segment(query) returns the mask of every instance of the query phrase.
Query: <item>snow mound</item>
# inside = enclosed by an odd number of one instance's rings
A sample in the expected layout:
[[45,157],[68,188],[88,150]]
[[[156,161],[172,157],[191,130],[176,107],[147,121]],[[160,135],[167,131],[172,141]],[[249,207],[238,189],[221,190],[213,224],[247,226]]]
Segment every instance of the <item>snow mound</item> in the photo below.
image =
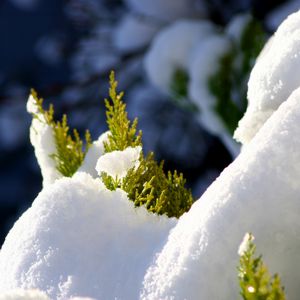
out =
[[161,216],[150,214],[144,207],[136,208],[123,191],[119,190],[113,192],[105,189],[99,179],[94,179],[86,173],[77,173],[71,178],[63,178],[58,180],[50,186],[46,186],[35,200],[31,208],[27,210],[15,224],[6,238],[0,253],[0,293],[13,289],[29,289],[36,288],[46,292],[51,299],[66,299],[72,297],[91,297],[97,299],[137,299],[142,283],[143,277],[157,250],[161,249],[167,237],[169,230],[175,225],[176,220]]
[[234,135],[234,138],[244,144],[248,144],[264,123],[277,109],[283,101],[285,101],[294,90],[300,86],[300,77],[295,75],[299,71],[300,67],[300,11],[291,15],[283,22],[274,35],[270,42],[266,45],[258,59],[251,73],[248,85],[248,107],[246,113],[239,123],[239,126]]
[[144,289],[141,295],[141,299],[212,299],[216,300],[235,299],[239,295],[236,271],[239,258],[237,254],[237,250],[245,232],[252,232],[257,241],[258,253],[263,253],[265,261],[272,273],[279,272],[286,290],[288,299],[293,300],[299,299],[300,289],[298,280],[300,267],[299,253],[300,241],[300,221],[299,217],[300,207],[299,197],[300,191],[300,89],[298,89],[280,107],[266,123],[248,146],[240,155],[219,177],[199,200],[195,202],[190,211],[181,217],[178,223],[169,236],[168,241],[154,263],[148,270],[144,280]]
[[185,70],[187,71],[191,53],[193,48],[197,42],[212,34],[216,30],[210,22],[204,21],[180,20],[162,30],[156,35],[148,52],[146,55],[144,60],[146,72],[151,82],[162,91],[168,94],[170,93],[170,88],[175,71],[179,69]]

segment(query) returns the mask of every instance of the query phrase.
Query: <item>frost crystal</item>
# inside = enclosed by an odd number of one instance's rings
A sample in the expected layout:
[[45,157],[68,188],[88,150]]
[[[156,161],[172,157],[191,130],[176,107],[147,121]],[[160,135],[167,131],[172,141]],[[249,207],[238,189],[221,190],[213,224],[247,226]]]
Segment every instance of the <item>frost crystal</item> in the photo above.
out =
[[138,146],[136,147],[129,147],[122,151],[115,151],[107,153],[100,157],[97,162],[96,169],[100,175],[103,171],[114,178],[122,179],[126,176],[128,171],[133,168],[137,168],[139,165],[139,160],[142,148]]

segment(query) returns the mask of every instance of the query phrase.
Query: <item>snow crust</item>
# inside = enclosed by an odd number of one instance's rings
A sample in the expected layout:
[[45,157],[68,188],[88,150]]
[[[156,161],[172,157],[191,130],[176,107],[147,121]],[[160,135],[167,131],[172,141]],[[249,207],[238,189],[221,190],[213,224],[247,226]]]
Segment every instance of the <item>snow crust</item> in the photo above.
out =
[[49,156],[57,152],[52,128],[47,123],[43,115],[39,113],[36,105],[32,96],[30,96],[27,103],[27,111],[30,113],[36,115],[33,117],[30,129],[30,141],[34,148],[36,158],[40,167],[43,178],[43,186],[46,186],[52,183],[57,179],[63,176],[57,171],[55,161]]
[[99,179],[94,179],[86,173],[77,173],[71,178],[63,178],[58,180],[50,186],[45,186],[33,203],[32,207],[27,210],[15,224],[7,236],[0,253],[0,293],[16,288],[25,289],[36,288],[46,292],[51,299],[66,299],[72,297],[91,297],[97,299],[137,299],[144,275],[156,252],[165,243],[169,230],[176,224],[176,220],[161,216],[150,214],[144,207],[134,208],[133,202],[129,201],[125,193],[121,190],[111,191],[106,190]]
[[204,21],[180,20],[160,31],[155,37],[148,52],[145,57],[144,63],[147,74],[151,82],[162,91],[168,94],[170,93],[170,87],[174,74],[177,69],[187,70],[189,65],[190,55],[195,44],[211,34],[216,30],[210,22]]
[[280,26],[274,35],[272,39],[268,42],[257,61],[251,73],[248,85],[248,107],[244,116],[241,120],[235,133],[234,138],[244,144],[248,144],[264,123],[277,109],[282,102],[286,100],[295,89],[300,86],[300,78],[296,75],[300,67],[300,11],[289,16]]
[[272,273],[279,272],[286,290],[288,299],[295,300],[299,298],[300,290],[298,281],[300,265],[299,256],[300,237],[299,202],[300,185],[299,181],[300,175],[300,89],[298,89],[279,108],[265,124],[252,141],[239,156],[219,177],[199,200],[194,203],[190,211],[182,216],[176,226],[169,235],[168,241],[154,263],[148,270],[144,280],[144,289],[141,295],[141,299],[211,299],[218,300],[238,298],[238,290],[236,274],[236,269],[238,262],[237,250],[245,232],[252,232],[256,239],[258,253],[262,253],[265,261]]
[[105,154],[99,158],[96,165],[96,169],[99,175],[104,172],[111,176],[115,178],[121,179],[125,177],[130,169],[138,167],[140,163],[139,159],[141,154],[142,149],[140,145],[137,147],[128,147],[122,151],[113,151]]

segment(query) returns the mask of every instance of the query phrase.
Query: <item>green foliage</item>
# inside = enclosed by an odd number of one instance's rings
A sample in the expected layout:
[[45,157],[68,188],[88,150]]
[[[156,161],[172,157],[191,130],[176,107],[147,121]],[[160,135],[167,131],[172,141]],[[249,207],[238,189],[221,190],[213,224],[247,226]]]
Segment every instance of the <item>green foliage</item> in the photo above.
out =
[[106,111],[107,122],[110,133],[108,137],[108,142],[104,142],[104,146],[105,152],[111,152],[117,150],[121,151],[131,146],[132,147],[141,146],[141,141],[142,133],[140,130],[137,134],[137,118],[131,123],[128,119],[126,109],[126,104],[122,102],[123,92],[118,94],[116,90],[118,84],[115,80],[114,72],[111,72],[110,77],[110,85],[109,92],[110,100],[105,99]]
[[[161,214],[165,214],[170,217],[179,217],[191,207],[193,200],[190,190],[185,189],[186,181],[181,173],[179,176],[176,171],[172,175],[171,171],[166,175],[163,169],[163,161],[159,165],[154,158],[154,154],[151,153],[146,156],[142,153],[140,157],[140,163],[138,168],[129,170],[126,177],[122,180],[118,180],[104,173],[101,176],[104,183],[108,189],[113,190],[120,188],[127,192],[129,199],[133,201],[136,206],[145,205],[148,210],[154,213]],[[140,130],[137,134],[137,119],[131,124],[127,117],[126,106],[122,101],[123,93],[117,94],[116,90],[117,84],[114,77],[113,71],[110,76],[110,88],[109,92],[112,104],[106,99],[107,115],[107,121],[110,132],[108,140],[104,145],[106,153],[116,150],[123,150],[128,147],[142,146],[142,134]]]
[[240,258],[239,275],[240,293],[244,300],[286,300],[284,289],[281,285],[280,279],[277,274],[271,277],[265,265],[262,260],[262,256],[255,257],[256,246],[253,242],[253,237],[250,233],[248,241],[248,244],[245,251],[243,253]]
[[[240,38],[240,41],[233,43],[231,50],[220,58],[219,63],[219,68],[218,72],[209,78],[208,83],[210,91],[216,98],[215,110],[220,117],[230,133],[232,134],[237,126],[238,122],[245,112],[247,105],[247,100],[246,96],[247,86],[246,84],[248,80],[250,72],[258,55],[263,47],[265,40],[265,34],[260,24],[252,18],[245,27]],[[236,60],[241,60],[241,63],[236,63]]]
[[84,159],[86,153],[91,144],[91,137],[88,129],[85,134],[85,148],[83,151],[83,141],[81,140],[77,130],[74,128],[72,136],[69,132],[69,128],[67,124],[67,116],[63,115],[62,121],[54,121],[54,112],[53,105],[50,105],[48,110],[44,110],[42,106],[43,102],[43,98],[38,98],[37,93],[33,90],[31,90],[31,94],[35,100],[38,110],[38,114],[34,114],[34,117],[39,119],[40,121],[45,122],[52,127],[56,148],[56,153],[51,154],[50,157],[55,161],[57,170],[64,176],[71,177],[75,173],[82,163]]
[[198,111],[198,109],[196,105],[190,101],[188,99],[188,88],[189,76],[187,72],[182,69],[178,68],[174,73],[171,82],[170,88],[172,95],[172,99],[175,103],[175,104],[184,109],[188,111],[194,112]]

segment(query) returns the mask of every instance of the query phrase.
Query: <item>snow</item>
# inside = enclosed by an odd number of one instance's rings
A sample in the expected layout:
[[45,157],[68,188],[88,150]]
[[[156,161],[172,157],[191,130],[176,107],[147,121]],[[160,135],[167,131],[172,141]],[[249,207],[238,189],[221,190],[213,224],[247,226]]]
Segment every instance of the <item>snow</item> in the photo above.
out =
[[116,28],[114,34],[114,44],[117,49],[122,52],[126,53],[139,50],[139,49],[148,45],[154,36],[158,31],[162,27],[154,22],[151,22],[145,18],[139,17],[132,14],[127,14],[119,23]]
[[103,171],[114,178],[122,179],[126,176],[128,171],[133,168],[136,169],[140,163],[139,159],[141,154],[142,149],[140,145],[136,147],[128,147],[122,151],[113,151],[105,154],[101,156],[98,160],[96,166],[96,170],[100,176]]
[[189,97],[200,109],[200,113],[198,114],[198,118],[201,124],[211,133],[219,136],[230,151],[234,158],[239,152],[239,147],[235,141],[234,142],[219,115],[215,112],[215,108],[217,99],[210,91],[208,83],[209,78],[215,74],[219,70],[219,66],[218,62],[222,56],[232,50],[232,44],[229,38],[225,35],[221,36],[216,34],[205,38],[196,45],[190,57],[189,70],[190,79],[188,89],[189,93]]
[[170,87],[174,74],[177,69],[187,70],[192,50],[197,42],[212,34],[215,30],[214,26],[210,23],[206,21],[180,20],[160,31],[155,37],[148,52],[145,56],[144,64],[146,72],[151,82],[162,91],[168,94],[170,93]]
[[300,86],[300,80],[299,76],[295,76],[300,68],[300,11],[289,16],[280,26],[258,59],[251,73],[248,85],[248,107],[246,113],[239,123],[239,126],[234,135],[235,139],[244,144],[248,144],[264,123],[277,109],[282,102],[284,102],[295,89]]
[[238,14],[231,19],[225,30],[226,35],[228,36],[234,41],[238,43],[240,42],[240,38],[246,26],[251,20],[251,15],[249,14]]
[[99,179],[94,179],[88,174],[80,172],[69,178],[63,178],[58,180],[50,186],[45,186],[32,205],[15,224],[7,236],[0,253],[0,294],[9,290],[18,288],[23,289],[36,288],[46,292],[51,299],[66,299],[72,297],[91,297],[97,299],[138,299],[138,295],[146,269],[151,262],[157,250],[165,243],[169,230],[176,224],[176,220],[150,213],[143,207],[135,208],[133,202],[129,201],[125,193],[121,190],[111,191],[106,190]]
[[38,163],[40,167],[43,178],[43,187],[52,183],[57,179],[63,176],[57,171],[55,161],[49,156],[56,153],[56,148],[55,143],[52,126],[48,125],[43,115],[37,111],[36,105],[34,104],[32,96],[30,96],[27,103],[27,108],[28,112],[36,115],[33,117],[30,129],[30,141],[34,148],[35,153]]
[[79,168],[78,171],[80,172],[84,172],[89,174],[94,178],[98,177],[98,174],[96,170],[96,165],[99,158],[100,157],[104,154],[104,147],[103,142],[107,140],[108,134],[111,132],[107,131],[105,133],[101,134],[98,140],[94,141],[90,147],[86,155],[82,164]]
[[243,256],[245,253],[246,252],[249,250],[250,246],[250,241],[251,243],[254,239],[253,235],[252,235],[248,233],[246,233],[241,244],[240,245],[238,250],[238,254],[239,256]]
[[13,290],[0,294],[0,300],[50,300],[45,293],[38,290],[27,290],[15,289],[17,290]]
[[300,129],[299,125],[300,117],[300,89],[298,89],[280,107],[265,124],[251,142],[240,155],[219,177],[199,200],[194,203],[190,211],[182,216],[175,228],[171,231],[166,244],[154,263],[148,270],[144,280],[144,288],[140,299],[210,299],[219,300],[237,298],[239,293],[238,289],[236,269],[239,260],[237,250],[241,240],[246,232],[252,232],[256,238],[257,252],[263,254],[264,259],[271,272],[280,274],[283,284],[286,288],[287,298],[291,300],[298,300],[300,291],[298,279],[300,266],[299,255],[300,222],[299,218],[300,206],[299,202],[300,184]]
[[194,16],[198,15],[199,16],[203,16],[207,13],[204,5],[196,5],[195,0],[125,0],[125,2],[132,11],[138,13],[151,17],[155,18],[160,21],[172,21],[181,18],[185,18]]

